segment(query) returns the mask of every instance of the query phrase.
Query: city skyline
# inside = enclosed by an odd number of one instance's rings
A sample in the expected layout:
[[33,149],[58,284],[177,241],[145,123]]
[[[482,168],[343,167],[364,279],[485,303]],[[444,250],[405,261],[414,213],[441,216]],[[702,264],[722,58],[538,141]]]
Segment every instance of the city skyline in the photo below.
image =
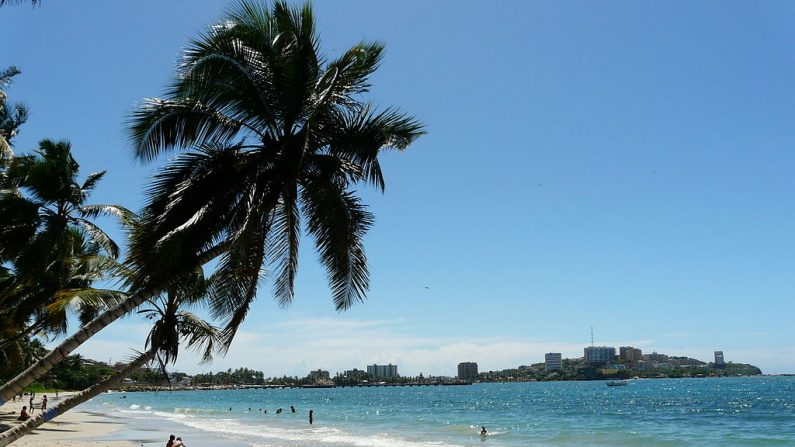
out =
[[[584,355],[565,356],[561,353],[549,352],[544,353],[540,358],[531,358],[526,361],[511,365],[504,365],[497,367],[481,368],[481,362],[472,358],[465,361],[459,361],[454,365],[443,368],[444,373],[432,370],[412,371],[404,374],[398,374],[397,369],[401,364],[397,362],[376,362],[370,363],[363,361],[356,362],[346,365],[332,367],[320,364],[310,365],[306,371],[279,372],[272,369],[265,373],[266,377],[276,378],[284,376],[293,377],[307,377],[319,372],[328,373],[332,376],[366,372],[370,374],[371,367],[394,368],[394,377],[417,377],[421,375],[425,377],[458,377],[462,365],[472,363],[475,369],[482,373],[495,372],[534,365],[545,364],[550,354],[558,354],[561,360],[583,360],[588,362],[583,352],[594,346],[588,345],[583,345],[580,352]],[[180,369],[178,363],[176,368],[170,368],[171,371],[193,374],[203,374],[228,369],[247,368],[260,370],[247,364],[231,365],[221,368],[212,364],[196,369]],[[713,363],[711,358],[704,358],[686,353],[678,353],[674,354],[653,350],[642,354],[644,358],[652,357],[654,364],[661,358],[689,358],[701,361],[708,364]],[[618,353],[614,346],[606,346],[614,351],[614,360],[631,362]],[[738,363],[753,364],[742,359],[735,359],[729,358],[725,363]],[[723,351],[710,351],[717,361],[719,352],[722,360]],[[633,346],[623,345],[620,349],[631,348],[635,352],[642,351]],[[385,376],[380,375],[372,376],[377,378],[392,377],[392,374]],[[767,371],[763,370],[763,374],[777,374]],[[600,361],[594,364],[605,366]],[[103,361],[96,358],[92,360]],[[112,358],[109,364],[113,363]],[[365,369],[360,369],[363,365]]]

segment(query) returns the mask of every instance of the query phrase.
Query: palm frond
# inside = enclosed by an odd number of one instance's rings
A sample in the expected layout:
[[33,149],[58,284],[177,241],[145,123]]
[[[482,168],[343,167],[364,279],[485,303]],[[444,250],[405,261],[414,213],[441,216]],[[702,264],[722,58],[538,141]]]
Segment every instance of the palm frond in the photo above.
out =
[[131,138],[136,158],[145,161],[152,161],[165,151],[207,143],[221,143],[229,141],[243,125],[238,121],[191,99],[169,100],[153,99],[145,99],[141,106],[134,112],[130,122]]
[[298,263],[298,254],[300,231],[300,216],[298,206],[297,189],[293,186],[282,194],[282,202],[273,210],[274,218],[271,227],[272,234],[268,237],[270,242],[268,252],[275,265],[274,294],[280,305],[284,307],[291,303],[294,295],[294,286]]
[[206,363],[212,361],[213,353],[218,350],[218,346],[222,344],[221,333],[218,328],[209,323],[192,313],[188,312],[180,312],[178,315],[180,333],[185,340],[188,347],[201,353],[202,358],[200,363]]
[[93,173],[88,176],[80,188],[84,192],[84,196],[87,196],[87,193],[93,190],[101,179],[104,177],[107,171],[100,171],[102,172]]
[[102,216],[116,216],[125,225],[134,225],[139,217],[133,212],[124,207],[118,205],[98,204],[94,205],[86,205],[80,206],[78,211],[82,217],[90,218],[93,219]]
[[341,190],[337,185],[319,180],[302,183],[302,205],[307,217],[307,230],[315,239],[321,259],[328,276],[335,306],[339,310],[345,310],[357,302],[363,301],[369,285],[369,274],[362,239],[373,222],[373,217],[366,208],[352,193]]
[[81,227],[89,234],[93,242],[99,245],[111,258],[116,259],[119,255],[119,247],[102,229],[92,222],[85,219],[74,219],[74,222]]
[[122,302],[128,295],[122,291],[107,289],[82,288],[80,289],[66,289],[57,291],[54,296],[54,300],[47,305],[47,310],[49,314],[59,314],[70,309],[77,311],[80,317],[80,321],[85,324],[96,316],[100,310],[108,309]]

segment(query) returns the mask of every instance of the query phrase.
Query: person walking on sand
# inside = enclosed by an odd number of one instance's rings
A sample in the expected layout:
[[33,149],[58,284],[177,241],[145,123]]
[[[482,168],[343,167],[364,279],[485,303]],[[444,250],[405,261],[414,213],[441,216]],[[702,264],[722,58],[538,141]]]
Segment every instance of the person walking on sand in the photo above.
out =
[[313,417],[313,411],[311,408],[309,411],[309,424],[312,425],[313,423],[314,418]]

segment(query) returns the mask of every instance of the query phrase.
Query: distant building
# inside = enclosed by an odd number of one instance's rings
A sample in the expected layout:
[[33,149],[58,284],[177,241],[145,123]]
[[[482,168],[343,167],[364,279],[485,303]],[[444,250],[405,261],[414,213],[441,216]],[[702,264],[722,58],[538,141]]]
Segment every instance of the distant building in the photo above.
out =
[[330,379],[330,375],[329,371],[325,371],[320,369],[315,371],[310,371],[309,376],[310,380],[317,381],[324,380],[328,380]]
[[463,362],[458,364],[458,374],[457,376],[459,380],[473,381],[478,378],[478,364],[475,362]]
[[377,379],[398,378],[397,365],[391,365],[393,364],[383,365],[373,364],[367,366],[367,372],[372,378]]
[[344,372],[343,376],[350,379],[362,380],[367,378],[367,372],[365,371],[354,368],[355,369],[343,371]]
[[643,359],[642,351],[633,347],[629,346],[619,347],[619,357],[623,360],[633,365],[637,364],[637,363]]
[[562,353],[545,353],[545,371],[558,371],[562,369]]
[[647,354],[643,356],[644,360],[655,363],[665,363],[669,362],[669,358],[667,355],[654,352],[651,354]]
[[714,351],[714,364],[715,368],[725,368],[725,363],[723,351]]
[[634,367],[636,370],[641,371],[653,370],[654,368],[654,364],[650,362],[648,362],[644,360],[640,360]]
[[603,346],[599,347],[592,346],[584,348],[584,358],[586,363],[590,365],[609,365],[613,361],[616,354],[615,348]]

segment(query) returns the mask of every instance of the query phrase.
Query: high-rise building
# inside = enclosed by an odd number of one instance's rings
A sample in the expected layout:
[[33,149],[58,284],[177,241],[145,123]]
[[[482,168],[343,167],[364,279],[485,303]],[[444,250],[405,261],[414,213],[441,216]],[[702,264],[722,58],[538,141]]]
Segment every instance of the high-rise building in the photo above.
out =
[[545,353],[545,371],[557,371],[562,369],[562,353]]
[[393,364],[383,365],[373,364],[367,366],[367,373],[373,378],[377,379],[398,378],[397,365],[391,365]]
[[458,379],[461,380],[472,381],[478,378],[478,364],[475,362],[463,362],[458,364]]
[[590,365],[609,365],[613,360],[615,356],[615,348],[603,346],[601,347],[592,346],[584,348],[584,354],[585,362]]
[[725,363],[723,351],[714,351],[714,364],[716,368],[723,368],[725,367]]
[[619,347],[619,357],[632,365],[636,364],[643,359],[642,351],[633,347],[629,346]]

